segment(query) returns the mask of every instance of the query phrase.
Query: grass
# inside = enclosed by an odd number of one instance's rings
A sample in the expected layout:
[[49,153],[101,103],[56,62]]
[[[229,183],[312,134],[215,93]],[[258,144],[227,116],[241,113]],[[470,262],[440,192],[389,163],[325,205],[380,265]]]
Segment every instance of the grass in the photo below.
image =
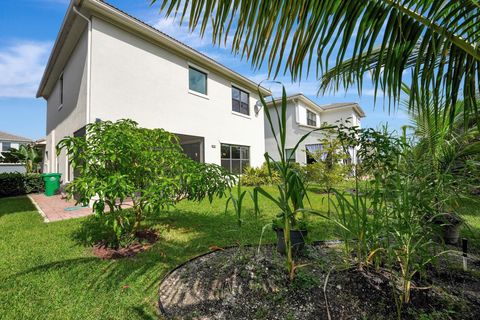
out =
[[[223,246],[240,244],[257,244],[263,227],[273,219],[278,210],[265,200],[261,204],[262,215],[256,219],[253,215],[253,205],[249,198],[246,204],[247,210],[242,228],[238,227],[232,207],[224,215],[225,199],[216,199],[211,205],[208,201],[200,202],[182,202],[174,209],[164,212],[160,216],[145,222],[157,229],[162,239],[148,250],[134,257],[115,261],[105,261],[94,257],[88,244],[89,218],[76,219],[45,224],[27,197],[0,198],[0,287],[0,319],[7,319],[157,319],[157,287],[163,276],[177,265],[197,255],[208,251],[210,246]],[[462,235],[470,238],[474,248],[480,248],[480,210],[473,206],[466,206],[463,214],[471,228],[464,228]],[[334,224],[319,217],[311,217],[310,239],[335,239]],[[326,196],[311,192],[310,197],[314,208],[326,211]],[[268,227],[264,237],[265,242],[274,242],[274,234]]]
[[[248,211],[244,218],[244,225],[239,229],[233,210],[224,215],[225,199],[217,199],[211,204],[207,201],[199,203],[182,202],[175,208],[146,223],[159,230],[162,239],[147,251],[131,258],[114,261],[103,261],[93,256],[90,247],[86,245],[88,218],[49,223],[45,224],[27,197],[0,199],[0,295],[0,314],[2,319],[151,319],[157,319],[157,287],[163,276],[178,264],[197,255],[208,251],[210,246],[221,246],[258,243],[262,227],[270,221],[277,212],[266,200],[261,204],[262,214],[257,220],[253,215],[252,201],[247,202]],[[315,217],[311,221],[311,239],[334,239],[333,225],[323,219]],[[313,207],[323,210],[327,207],[324,196],[312,193],[311,198]],[[274,241],[274,234],[269,228],[265,235],[265,241],[270,242]]]

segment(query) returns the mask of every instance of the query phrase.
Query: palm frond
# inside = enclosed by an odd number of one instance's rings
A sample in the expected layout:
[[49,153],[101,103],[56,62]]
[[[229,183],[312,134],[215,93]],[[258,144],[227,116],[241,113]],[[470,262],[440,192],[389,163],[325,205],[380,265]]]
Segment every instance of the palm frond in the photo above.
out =
[[[227,43],[231,37],[232,52],[246,58],[258,69],[266,62],[270,73],[274,77],[288,72],[294,80],[301,79],[315,68],[317,77],[327,71],[332,62],[337,68],[322,79],[323,87],[330,86],[337,90],[340,83],[348,87],[355,84],[361,92],[365,72],[371,72],[376,96],[382,91],[396,104],[400,96],[402,81],[405,72],[409,71],[412,77],[411,90],[413,97],[418,96],[423,92],[431,92],[434,99],[443,95],[446,104],[455,107],[457,99],[463,100],[465,105],[465,115],[478,117],[477,97],[480,90],[480,5],[478,0],[441,1],[437,0],[358,0],[352,1],[322,0],[151,0],[160,3],[160,10],[167,15],[179,16],[182,21],[188,17],[189,29],[198,29],[203,36],[210,25],[212,42],[216,44]],[[453,107],[449,116],[454,116]],[[349,64],[341,64],[348,59]]]

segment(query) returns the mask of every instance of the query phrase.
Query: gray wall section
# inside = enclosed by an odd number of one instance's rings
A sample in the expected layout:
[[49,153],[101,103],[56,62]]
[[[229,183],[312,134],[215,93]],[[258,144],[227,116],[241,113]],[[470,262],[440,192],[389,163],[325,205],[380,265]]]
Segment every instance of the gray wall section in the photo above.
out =
[[22,173],[26,173],[26,170],[23,164],[10,164],[0,163],[0,173],[12,173],[17,172]]
[[82,127],[86,124],[87,84],[87,59],[88,37],[88,31],[84,30],[63,71],[63,85],[64,91],[62,107],[60,109],[60,84],[59,79],[47,100],[47,131],[46,150],[45,161],[44,172],[61,172],[63,181],[68,181],[68,174],[69,170],[66,156],[63,151],[57,158],[55,148],[60,139],[66,136],[71,136],[74,132]]

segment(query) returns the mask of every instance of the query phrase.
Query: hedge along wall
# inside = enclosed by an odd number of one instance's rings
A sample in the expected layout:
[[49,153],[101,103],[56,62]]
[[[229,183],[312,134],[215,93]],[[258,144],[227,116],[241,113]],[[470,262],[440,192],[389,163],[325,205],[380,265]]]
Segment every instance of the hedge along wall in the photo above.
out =
[[0,173],[0,197],[4,197],[13,196],[23,195],[31,193],[43,192],[44,188],[44,185],[41,174],[37,174],[7,173]]

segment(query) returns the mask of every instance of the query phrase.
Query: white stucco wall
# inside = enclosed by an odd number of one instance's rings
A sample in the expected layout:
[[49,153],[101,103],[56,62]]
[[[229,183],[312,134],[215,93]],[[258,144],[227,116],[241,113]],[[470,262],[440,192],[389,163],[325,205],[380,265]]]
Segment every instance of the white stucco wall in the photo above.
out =
[[322,112],[321,117],[322,115],[322,123],[325,122],[329,124],[338,124],[338,121],[348,126],[360,126],[360,120],[357,115],[352,108],[342,108],[335,110],[335,109]]
[[208,98],[189,93],[188,69],[189,61],[98,18],[93,16],[92,46],[90,122],[97,119],[114,121],[123,118],[129,118],[138,122],[140,126],[150,128],[162,128],[174,133],[204,137],[205,144],[204,157],[205,162],[220,164],[220,143],[250,146],[250,160],[252,167],[261,165],[265,148],[264,137],[264,119],[263,110],[257,115],[254,111],[254,106],[258,98],[256,93],[250,91],[250,117],[232,113],[231,85],[243,88],[216,74],[214,70],[205,70],[208,74],[207,86]]
[[86,124],[86,87],[87,81],[86,77],[87,45],[87,31],[84,31],[70,57],[63,71],[63,88],[64,92],[63,105],[60,105],[60,83],[58,79],[53,90],[47,100],[47,132],[46,145],[44,159],[44,172],[57,172],[62,173],[62,180],[65,182],[69,180],[69,173],[68,162],[64,150],[57,158],[55,148],[57,144],[63,137],[71,135]]
[[[316,127],[306,126],[306,110],[308,107],[301,102],[291,100],[288,102],[287,111],[287,124],[286,149],[294,148],[297,142],[307,133],[315,129]],[[360,126],[360,120],[352,108],[338,110],[331,110],[324,112],[315,112],[317,115],[317,128],[325,123],[333,125],[338,124],[337,121],[345,122],[348,118],[350,122],[345,125],[355,125]],[[302,164],[306,164],[306,149],[305,145],[314,144],[318,144],[323,137],[322,131],[312,132],[300,145],[295,154],[295,162]],[[267,120],[265,120],[265,149],[274,160],[279,160],[279,155],[274,138]],[[274,127],[278,138],[278,123],[274,120]],[[274,109],[270,106],[270,110],[273,119],[276,119]]]

